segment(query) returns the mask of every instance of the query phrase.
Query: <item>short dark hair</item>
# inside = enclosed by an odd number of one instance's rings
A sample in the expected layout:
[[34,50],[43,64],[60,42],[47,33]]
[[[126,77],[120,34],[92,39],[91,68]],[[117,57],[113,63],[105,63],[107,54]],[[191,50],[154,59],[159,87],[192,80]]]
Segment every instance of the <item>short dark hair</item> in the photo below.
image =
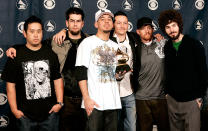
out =
[[31,16],[27,19],[25,20],[24,27],[24,31],[27,32],[28,26],[29,24],[33,23],[37,23],[41,24],[42,29],[43,29],[43,25],[41,19],[34,15]]
[[159,20],[158,18],[160,28],[163,33],[166,34],[165,30],[165,26],[170,23],[172,22],[176,22],[178,24],[179,28],[179,32],[182,33],[183,29],[183,22],[181,14],[177,11],[172,9],[170,10],[166,10],[160,13]]
[[81,15],[83,21],[85,16],[83,10],[80,8],[74,7],[70,7],[65,13],[66,20],[70,19],[69,18],[69,15],[74,14]]
[[125,13],[122,11],[118,11],[114,14],[114,18],[113,22],[115,22],[115,17],[118,16],[126,16],[128,18],[126,14],[127,13]]

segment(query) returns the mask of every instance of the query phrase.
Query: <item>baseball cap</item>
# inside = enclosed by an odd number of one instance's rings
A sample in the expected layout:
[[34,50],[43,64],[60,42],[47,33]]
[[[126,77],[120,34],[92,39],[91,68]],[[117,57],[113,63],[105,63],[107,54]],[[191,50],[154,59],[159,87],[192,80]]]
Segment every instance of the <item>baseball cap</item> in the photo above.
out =
[[152,23],[152,19],[148,17],[143,17],[139,19],[138,18],[137,25],[137,29],[139,29],[143,26],[150,25],[153,27]]
[[113,13],[109,10],[107,9],[101,9],[103,10],[98,10],[95,15],[95,21],[99,21],[98,20],[102,15],[107,14],[111,16],[112,17],[114,17]]

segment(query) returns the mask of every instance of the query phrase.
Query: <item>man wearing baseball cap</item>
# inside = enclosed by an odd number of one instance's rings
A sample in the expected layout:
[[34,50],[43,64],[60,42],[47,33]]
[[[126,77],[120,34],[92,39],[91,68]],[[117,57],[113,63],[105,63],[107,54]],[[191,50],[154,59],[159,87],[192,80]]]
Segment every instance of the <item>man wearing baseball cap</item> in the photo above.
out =
[[86,111],[88,119],[87,124],[87,130],[92,131],[99,131],[104,130],[113,131],[117,131],[117,109],[121,109],[121,105],[118,87],[117,82],[115,78],[115,72],[117,61],[116,56],[116,52],[118,48],[118,45],[109,39],[110,32],[113,27],[113,15],[110,10],[105,9],[103,10],[99,10],[95,15],[95,24],[94,24],[97,29],[97,33],[87,38],[82,41],[78,48],[76,60],[77,80],[78,78],[80,88],[83,96],[82,106]]
[[140,36],[141,40],[139,45],[142,45],[136,47],[136,52],[137,62],[136,64],[139,69],[137,74],[138,74],[137,80],[139,84],[138,91],[137,89],[136,96],[136,103],[137,117],[139,125],[141,129],[141,131],[152,131],[153,125],[154,124],[156,124],[159,131],[169,131],[167,104],[165,97],[164,88],[164,52],[163,50],[165,43],[166,40],[161,40],[159,43],[153,36],[153,30],[152,19],[151,19],[147,17],[143,17],[137,20],[137,28],[136,33]]

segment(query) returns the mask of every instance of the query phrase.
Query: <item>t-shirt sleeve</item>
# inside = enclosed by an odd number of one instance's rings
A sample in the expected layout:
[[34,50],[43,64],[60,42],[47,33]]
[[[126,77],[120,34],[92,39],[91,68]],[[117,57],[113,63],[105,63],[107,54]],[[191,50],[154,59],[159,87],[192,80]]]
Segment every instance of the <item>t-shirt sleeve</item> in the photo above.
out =
[[89,67],[91,53],[90,55],[90,49],[89,45],[91,45],[87,43],[90,42],[85,40],[87,39],[84,39],[80,44],[77,51],[76,62],[75,66],[83,66],[87,68]]
[[4,69],[1,76],[1,79],[7,82],[16,83],[17,74],[16,65],[15,67],[16,63],[16,60],[14,59],[8,58],[6,63],[4,67]]
[[60,66],[57,55],[53,52],[53,56],[52,54],[53,60],[51,67],[52,66],[51,70],[52,68],[51,72],[52,71],[51,75],[53,76],[51,76],[52,80],[55,80],[61,78],[60,70]]

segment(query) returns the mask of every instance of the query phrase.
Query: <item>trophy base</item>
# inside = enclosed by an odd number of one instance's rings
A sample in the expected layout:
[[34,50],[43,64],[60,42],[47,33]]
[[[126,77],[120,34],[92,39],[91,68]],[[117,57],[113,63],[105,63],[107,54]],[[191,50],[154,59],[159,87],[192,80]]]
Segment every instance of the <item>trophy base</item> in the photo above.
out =
[[127,72],[131,70],[130,66],[128,64],[124,64],[122,65],[118,65],[116,68],[116,73],[122,72],[126,71]]

